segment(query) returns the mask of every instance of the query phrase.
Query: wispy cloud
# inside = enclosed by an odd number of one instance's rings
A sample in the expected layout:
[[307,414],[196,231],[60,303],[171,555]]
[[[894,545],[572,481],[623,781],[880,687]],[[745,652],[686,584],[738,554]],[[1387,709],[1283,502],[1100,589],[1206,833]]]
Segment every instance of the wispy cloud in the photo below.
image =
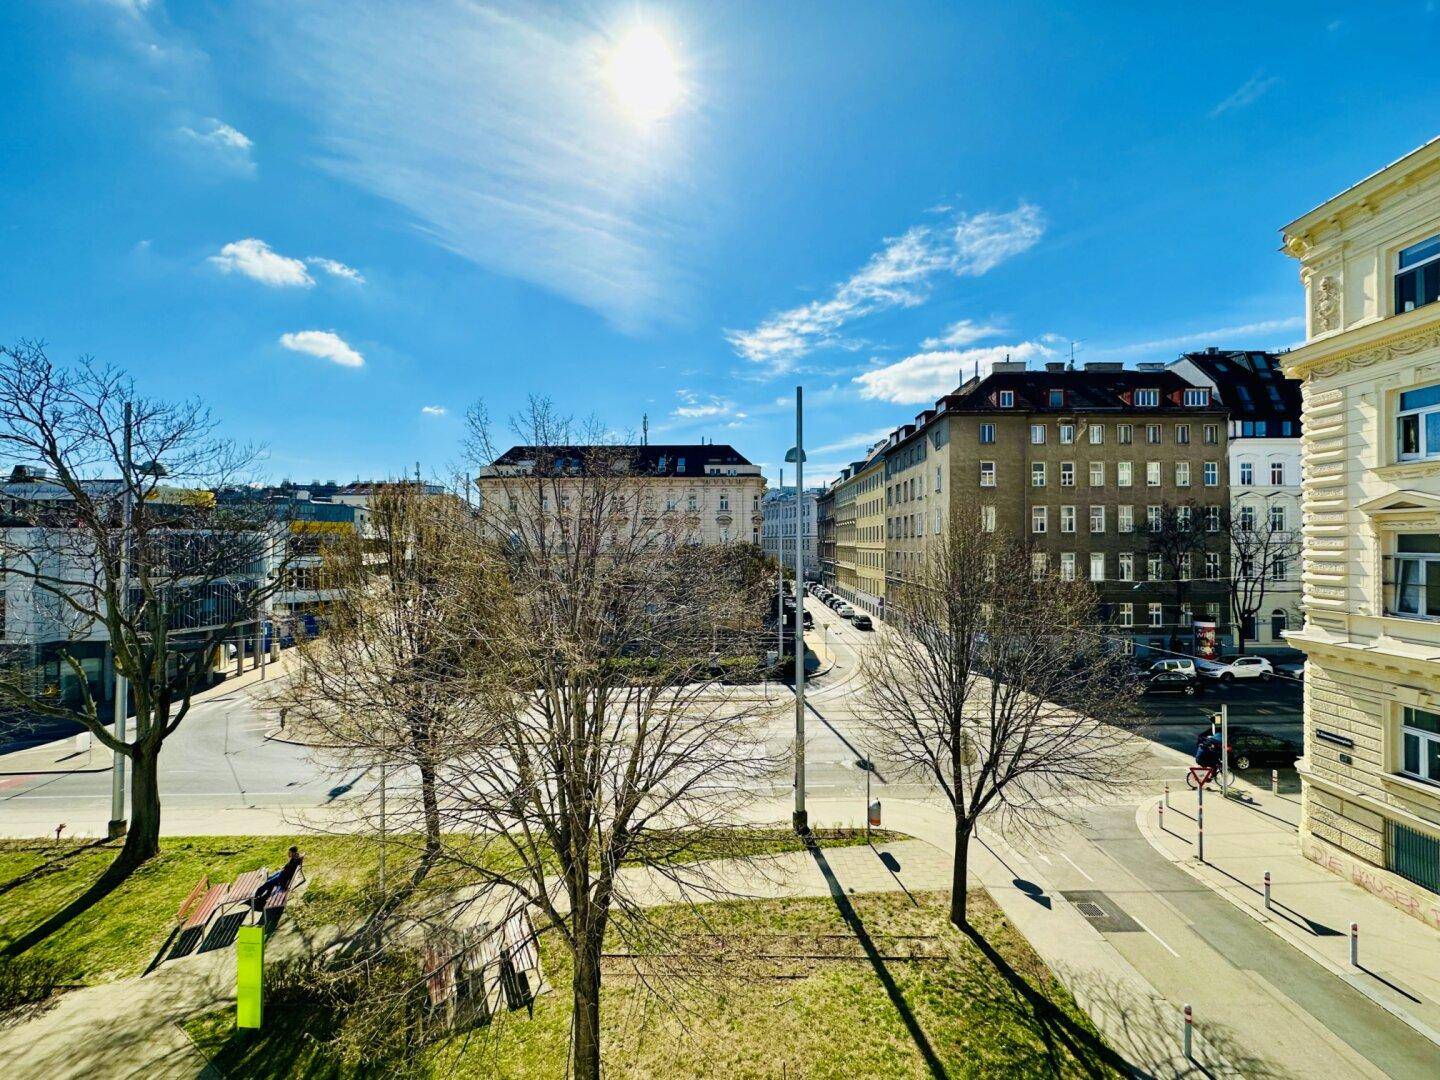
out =
[[316,267],[328,274],[361,284],[366,280],[359,271],[333,259],[315,256],[302,259],[283,255],[273,250],[265,241],[251,237],[225,244],[217,254],[209,257],[208,261],[225,273],[238,273],[270,287],[312,287],[316,282],[307,269],[307,265]]
[[1248,347],[1272,343],[1274,338],[1282,333],[1303,328],[1304,318],[1298,315],[1182,334],[1174,336],[1107,347],[1103,346],[1087,349],[1087,358],[1121,359],[1182,349],[1187,346]]
[[851,436],[841,440],[812,448],[807,448],[807,454],[812,453],[819,455],[831,455],[853,450],[867,450],[890,433],[891,428],[883,428]]
[[1213,107],[1209,113],[1210,118],[1216,118],[1230,111],[1247,107],[1257,101],[1268,92],[1283,81],[1279,76],[1266,76],[1262,72],[1258,72],[1228,96]]
[[255,173],[255,164],[252,156],[253,142],[248,136],[234,127],[211,116],[198,124],[182,124],[178,130],[182,139],[202,151],[212,159],[239,172],[250,174]]
[[333,331],[307,330],[298,332],[288,332],[281,335],[279,343],[284,348],[321,358],[342,366],[359,368],[364,365],[364,357]]
[[737,408],[734,401],[714,394],[702,394],[686,389],[681,389],[676,392],[681,402],[670,414],[672,418],[679,420],[690,420],[723,418],[732,422],[730,426],[748,418],[748,414]]
[[317,267],[330,275],[351,281],[357,284],[364,284],[366,279],[358,270],[336,260],[322,257],[310,256],[305,261],[310,265]]
[[426,405],[421,407],[420,412],[425,415],[438,417],[446,415],[448,411],[446,407],[434,405]]
[[751,330],[727,330],[726,339],[740,356],[778,372],[792,369],[796,361],[816,349],[845,343],[841,332],[852,322],[885,309],[916,306],[927,299],[938,275],[979,276],[1034,246],[1044,233],[1044,218],[1038,207],[1022,202],[1014,211],[955,215],[947,225],[918,225],[887,241],[860,270],[838,285],[829,297],[776,313]]
[[687,277],[677,251],[689,234],[686,223],[702,210],[683,174],[689,128],[686,109],[650,124],[638,124],[617,107],[604,62],[614,45],[589,13],[554,5],[524,7],[455,0],[396,0],[358,5],[340,0],[316,0],[274,9],[272,89],[312,117],[322,148],[322,167],[402,208],[418,231],[466,260],[542,287],[602,314],[614,324],[630,329],[673,314]]
[[951,324],[938,336],[927,338],[922,342],[921,347],[928,350],[947,348],[961,348],[987,338],[994,337],[1004,332],[1002,328],[994,326],[977,324],[971,319],[963,319]]
[[985,374],[994,363],[1009,359],[1016,361],[1040,360],[1054,355],[1054,350],[1042,339],[979,348],[923,351],[858,375],[854,380],[859,385],[861,397],[901,404],[929,403],[956,388],[964,378],[975,372]]

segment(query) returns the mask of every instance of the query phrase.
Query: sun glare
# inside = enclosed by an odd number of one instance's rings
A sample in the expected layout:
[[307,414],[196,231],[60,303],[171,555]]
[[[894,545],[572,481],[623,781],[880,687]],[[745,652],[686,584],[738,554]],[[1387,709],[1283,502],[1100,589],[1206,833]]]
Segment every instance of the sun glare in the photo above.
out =
[[630,118],[643,122],[658,120],[672,111],[678,103],[682,89],[675,59],[665,39],[652,27],[640,26],[629,30],[614,48],[607,65],[607,76],[620,107]]

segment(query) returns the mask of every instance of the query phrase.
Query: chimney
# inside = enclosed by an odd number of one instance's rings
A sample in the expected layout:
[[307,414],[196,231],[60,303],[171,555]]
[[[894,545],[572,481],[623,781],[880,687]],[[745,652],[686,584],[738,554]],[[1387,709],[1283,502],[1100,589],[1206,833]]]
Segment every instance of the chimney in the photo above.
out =
[[1165,371],[1167,366],[1163,363],[1149,362],[1147,363],[1138,363],[1135,370],[1149,372]]
[[1047,362],[1045,368],[1047,372],[1062,372],[1066,370],[1066,363],[1062,361],[1060,362]]
[[1083,369],[1088,372],[1116,372],[1123,371],[1124,367],[1123,363],[1117,362],[1106,362],[1090,361],[1083,364]]

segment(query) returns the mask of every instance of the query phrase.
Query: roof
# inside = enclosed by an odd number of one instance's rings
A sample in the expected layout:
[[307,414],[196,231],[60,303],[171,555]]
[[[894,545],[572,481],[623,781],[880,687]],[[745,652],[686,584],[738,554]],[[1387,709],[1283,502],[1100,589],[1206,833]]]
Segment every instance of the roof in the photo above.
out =
[[1307,232],[1336,209],[1334,203],[1352,203],[1375,194],[1401,175],[1428,163],[1429,159],[1440,156],[1440,135],[1428,141],[1316,206],[1282,228],[1281,235],[1295,235]]
[[631,472],[657,476],[702,477],[709,475],[706,468],[754,468],[753,464],[729,444],[699,444],[587,445],[543,446],[525,445],[513,446],[494,460],[492,467],[534,464],[558,471],[575,471],[583,468],[586,461],[600,455],[628,460]]
[[1190,362],[1212,381],[1220,398],[1235,419],[1274,419],[1299,421],[1301,414],[1301,382],[1284,377],[1278,354],[1262,351],[1240,350],[1210,349],[1182,354],[1175,363]]
[[[1183,391],[1197,386],[1170,370],[1127,369],[1098,371],[1065,369],[1036,371],[995,371],[981,379],[972,380],[938,402],[945,412],[1026,412],[1064,414],[1104,412],[1195,413],[1197,408],[1183,405]],[[1134,392],[1140,389],[1159,390],[1159,403],[1155,406],[1138,407],[1133,404]],[[1003,390],[1015,394],[1014,405],[1001,408],[998,397]],[[1063,392],[1063,401],[1052,404],[1051,392]]]

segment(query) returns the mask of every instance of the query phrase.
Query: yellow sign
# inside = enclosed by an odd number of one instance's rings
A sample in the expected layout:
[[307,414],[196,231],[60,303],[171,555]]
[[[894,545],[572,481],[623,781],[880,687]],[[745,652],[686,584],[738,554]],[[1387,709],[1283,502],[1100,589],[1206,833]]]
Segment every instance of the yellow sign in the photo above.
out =
[[237,1028],[248,1028],[259,1029],[262,1025],[263,998],[264,930],[262,925],[247,925],[239,928],[236,939],[237,967]]

